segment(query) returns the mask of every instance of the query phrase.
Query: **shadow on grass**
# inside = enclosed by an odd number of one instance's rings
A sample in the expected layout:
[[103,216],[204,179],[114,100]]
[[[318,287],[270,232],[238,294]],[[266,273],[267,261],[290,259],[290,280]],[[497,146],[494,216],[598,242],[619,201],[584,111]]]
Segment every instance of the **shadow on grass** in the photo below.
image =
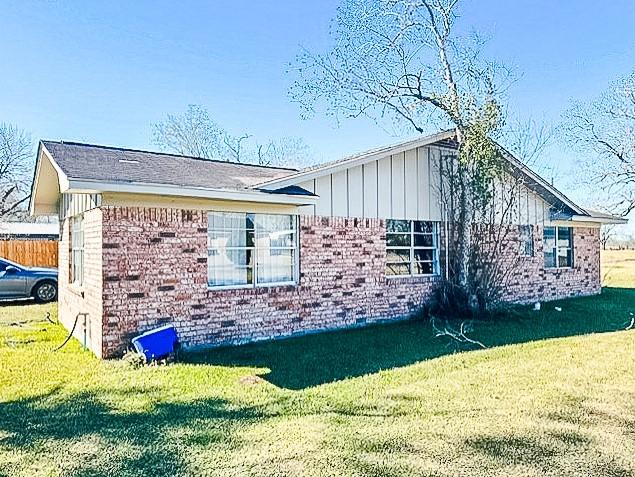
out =
[[[460,438],[455,430],[450,431],[452,439],[444,440],[444,446],[428,448],[419,441],[397,429],[387,426],[377,433],[367,433],[342,426],[334,426],[329,430],[334,434],[349,433],[343,441],[345,450],[333,457],[342,460],[342,466],[348,470],[342,475],[387,476],[410,475],[431,475],[442,477],[461,475],[529,475],[607,477],[633,477],[630,448],[611,446],[597,435],[608,432],[628,442],[635,429],[635,422],[632,417],[635,405],[631,403],[622,415],[617,409],[610,412],[595,409],[585,396],[568,396],[555,413],[546,413],[537,417],[528,428],[524,425],[499,428],[492,426],[495,432]],[[626,393],[625,402],[635,403],[635,393]],[[434,441],[439,437],[433,434],[430,439]],[[428,431],[423,427],[420,432],[424,434]]]
[[[365,328],[317,334],[282,340],[218,349],[185,355],[185,360],[193,363],[268,368],[268,373],[262,377],[279,387],[297,390],[330,382],[398,367],[460,351],[467,351],[474,348],[458,348],[448,339],[435,338],[428,320],[413,320],[394,324],[369,326]],[[543,310],[537,313],[524,307],[505,317],[494,320],[475,322],[471,336],[490,347],[554,338],[613,331],[624,329],[629,319],[628,313],[635,310],[635,289],[605,288],[600,296],[571,299],[543,304]],[[555,307],[563,308],[560,313]]]
[[[131,475],[166,476],[189,474],[187,455],[198,448],[206,448],[217,445],[227,447],[241,446],[234,432],[234,426],[242,426],[259,418],[257,413],[249,409],[234,410],[222,399],[206,399],[177,403],[161,402],[144,411],[125,412],[111,408],[104,402],[104,398],[120,397],[117,391],[85,392],[68,395],[56,391],[28,399],[0,403],[0,452],[13,450],[38,456],[38,467],[43,468],[47,463],[63,476],[96,476]],[[138,397],[142,391],[136,389],[127,393]],[[181,433],[177,436],[170,434],[178,429]]]
[[[469,438],[463,443],[473,452],[497,466],[521,466],[534,469],[537,473],[547,475],[579,475],[605,477],[628,477],[633,475],[627,467],[627,461],[615,457],[620,455],[627,456],[629,451],[622,449],[608,449],[605,441],[589,436],[589,432],[600,429],[605,432],[609,429],[614,436],[620,434],[625,438],[633,433],[635,422],[629,416],[633,414],[630,408],[626,416],[612,414],[593,408],[582,398],[574,398],[555,413],[545,414],[542,418],[552,430],[522,435],[486,435]],[[635,393],[628,393],[634,397]]]

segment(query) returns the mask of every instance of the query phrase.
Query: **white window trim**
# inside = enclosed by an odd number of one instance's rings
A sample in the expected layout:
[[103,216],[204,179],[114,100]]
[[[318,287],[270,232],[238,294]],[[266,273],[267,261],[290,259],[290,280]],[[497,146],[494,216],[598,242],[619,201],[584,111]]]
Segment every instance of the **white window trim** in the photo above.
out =
[[[399,274],[386,274],[384,268],[385,278],[388,279],[397,279],[423,277],[435,277],[440,275],[440,261],[439,238],[439,223],[434,221],[418,221],[421,222],[430,222],[433,226],[432,239],[433,237],[433,247],[416,247],[414,244],[414,236],[416,235],[414,231],[414,224],[415,220],[401,219],[387,219],[390,220],[408,220],[410,227],[410,246],[388,246],[386,239],[386,250],[410,250],[410,265],[411,273],[398,275]],[[425,274],[412,273],[413,266],[416,262],[414,259],[414,252],[416,249],[425,250],[433,250],[434,255],[432,261],[433,273]],[[405,232],[386,232],[387,235],[392,233],[405,235],[409,233]],[[386,265],[389,264],[387,260]]]
[[[69,218],[69,236],[70,240],[69,267],[69,284],[73,287],[81,289],[84,285],[85,265],[85,227],[83,214],[79,214]],[[76,248],[74,239],[76,234],[74,226],[77,220],[81,220],[81,225],[79,228],[81,232],[81,247]],[[81,277],[78,279],[75,269],[76,262],[75,257],[75,252],[81,252],[82,259],[81,268]]]
[[[289,281],[264,283],[258,283],[257,276],[256,250],[257,250],[255,239],[253,247],[229,247],[227,248],[238,250],[246,250],[251,249],[254,255],[253,278],[253,283],[249,284],[229,285],[209,285],[209,264],[207,264],[207,290],[212,291],[233,290],[242,289],[265,288],[285,286],[297,286],[299,282],[299,262],[300,258],[299,249],[299,216],[292,214],[258,213],[252,212],[245,212],[243,214],[264,215],[274,215],[289,216],[293,217],[294,235],[294,247],[273,247],[276,249],[293,250],[293,279]],[[208,210],[206,214],[222,214],[227,213],[232,214],[244,212],[233,212],[226,211]],[[209,262],[209,244],[206,248],[207,256]]]
[[[535,242],[534,229],[533,225],[527,224],[519,224],[519,235],[520,239],[519,254],[521,257],[528,258],[534,257],[536,255],[535,248]],[[527,254],[525,247],[526,243],[523,239],[522,233],[521,231],[523,227],[527,228],[529,230],[530,238],[531,253]]]
[[[573,269],[575,264],[574,259],[574,252],[575,246],[573,234],[573,227],[550,226],[546,226],[543,228],[555,228],[555,235],[554,233],[555,240],[555,247],[551,248],[555,251],[555,266],[551,267],[546,266],[544,259],[544,254],[545,250],[544,243],[544,230],[543,233],[543,268],[546,270],[568,270]],[[559,247],[558,244],[558,235],[559,237],[558,228],[566,228],[570,230],[570,247]],[[562,267],[558,265],[558,252],[560,248],[564,249],[565,248],[571,251],[571,265]]]

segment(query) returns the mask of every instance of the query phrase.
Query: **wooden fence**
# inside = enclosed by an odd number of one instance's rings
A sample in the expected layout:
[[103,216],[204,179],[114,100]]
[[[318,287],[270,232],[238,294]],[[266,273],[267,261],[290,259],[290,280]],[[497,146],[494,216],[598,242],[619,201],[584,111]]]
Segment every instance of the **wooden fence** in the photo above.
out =
[[4,241],[0,241],[0,257],[13,261],[26,266],[54,267],[58,267],[58,241],[48,240],[33,240],[29,241],[25,240],[8,240]]

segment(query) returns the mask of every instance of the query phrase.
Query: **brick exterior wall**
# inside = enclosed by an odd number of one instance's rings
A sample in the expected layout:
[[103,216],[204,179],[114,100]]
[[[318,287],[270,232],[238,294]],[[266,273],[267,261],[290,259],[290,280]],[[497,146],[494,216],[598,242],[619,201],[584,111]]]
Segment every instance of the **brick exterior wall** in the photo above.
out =
[[102,357],[102,319],[103,315],[102,304],[103,300],[102,279],[103,275],[102,254],[102,212],[99,208],[84,212],[84,284],[80,287],[69,284],[70,272],[70,219],[64,219],[61,224],[61,232],[59,246],[59,267],[58,288],[59,293],[58,302],[60,319],[67,329],[72,329],[77,313],[87,313],[87,317],[80,317],[76,327],[74,335],[81,343],[85,343],[98,357]]
[[[132,336],[162,324],[171,323],[176,326],[184,346],[189,348],[239,343],[407,317],[418,310],[430,295],[435,283],[435,278],[385,278],[385,221],[376,219],[334,218],[303,216],[299,217],[300,273],[298,285],[217,290],[207,289],[207,214],[203,211],[157,208],[110,207],[93,210],[85,214],[86,263],[84,297],[68,289],[68,221],[64,221],[60,255],[60,313],[66,326],[70,327],[77,311],[91,312],[89,347],[99,356],[110,357],[121,355],[129,345]],[[599,293],[599,229],[577,228],[574,233],[574,267],[569,270],[547,270],[543,269],[542,227],[534,227],[534,257],[522,258],[522,263],[508,283],[506,298],[512,301],[528,302]]]
[[385,279],[384,272],[386,251],[384,222],[376,219],[328,218],[300,216],[300,277],[298,285],[227,290],[207,290],[207,213],[200,211],[113,207],[103,209],[104,334],[103,356],[115,356],[123,352],[133,334],[166,323],[174,323],[184,346],[189,347],[237,343],[355,325],[408,316],[423,304],[433,287],[434,278]]
[[510,301],[521,303],[529,303],[539,301],[546,301],[564,298],[597,294],[601,293],[600,266],[600,243],[599,228],[577,227],[573,229],[573,242],[574,252],[572,268],[554,269],[544,268],[543,226],[533,226],[534,244],[534,257],[522,257],[514,268],[514,272],[507,283],[507,291],[505,298]]

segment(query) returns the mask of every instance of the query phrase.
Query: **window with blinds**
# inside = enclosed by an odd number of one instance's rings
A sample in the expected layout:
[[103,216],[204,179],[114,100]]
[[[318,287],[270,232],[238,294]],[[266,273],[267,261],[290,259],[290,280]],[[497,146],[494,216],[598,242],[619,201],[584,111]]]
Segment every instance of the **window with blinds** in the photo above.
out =
[[243,287],[263,285],[279,285],[296,283],[298,261],[296,216],[292,215],[210,212],[208,216],[208,287]]

